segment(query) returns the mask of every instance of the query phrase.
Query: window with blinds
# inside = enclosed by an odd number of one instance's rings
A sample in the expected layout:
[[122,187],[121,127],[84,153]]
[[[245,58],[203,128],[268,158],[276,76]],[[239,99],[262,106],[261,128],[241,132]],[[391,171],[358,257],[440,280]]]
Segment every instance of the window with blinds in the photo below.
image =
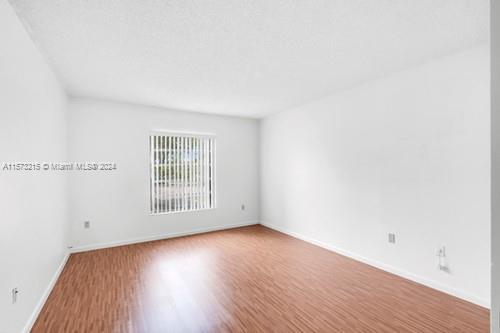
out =
[[150,182],[150,208],[151,214],[158,214],[201,210],[215,208],[215,137],[184,134],[155,134],[150,136]]

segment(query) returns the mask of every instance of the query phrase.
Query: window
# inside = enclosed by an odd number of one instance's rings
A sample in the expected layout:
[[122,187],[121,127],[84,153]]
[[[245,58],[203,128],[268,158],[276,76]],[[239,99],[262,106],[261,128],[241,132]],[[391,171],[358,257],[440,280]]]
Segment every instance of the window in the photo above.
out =
[[151,214],[158,214],[201,210],[215,208],[215,137],[185,134],[152,134],[150,138],[150,208]]

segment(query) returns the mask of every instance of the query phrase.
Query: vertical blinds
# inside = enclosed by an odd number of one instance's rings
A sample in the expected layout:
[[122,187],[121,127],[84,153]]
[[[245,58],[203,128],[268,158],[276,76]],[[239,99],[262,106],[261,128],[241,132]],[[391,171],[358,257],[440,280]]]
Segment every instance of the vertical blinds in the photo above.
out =
[[215,204],[215,138],[210,136],[182,135],[172,134],[174,135],[150,135],[150,153],[151,167],[150,176],[151,180],[150,191],[150,209],[152,214],[189,211],[214,208]]

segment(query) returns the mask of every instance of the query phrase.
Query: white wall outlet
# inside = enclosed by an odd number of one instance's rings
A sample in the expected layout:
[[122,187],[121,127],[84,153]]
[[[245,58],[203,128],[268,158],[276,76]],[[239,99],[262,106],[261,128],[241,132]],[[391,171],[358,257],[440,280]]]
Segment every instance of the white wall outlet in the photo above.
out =
[[451,272],[450,271],[450,270],[447,263],[446,254],[446,248],[447,247],[443,246],[439,248],[437,252],[438,262],[438,269],[447,273]]
[[241,206],[241,210],[244,211],[246,207],[245,206],[243,203]]
[[12,289],[12,304],[15,304],[17,301],[17,299],[19,292],[17,287]]
[[388,235],[388,239],[389,243],[395,243],[396,241],[396,237],[394,233],[389,233]]
[[89,229],[90,227],[90,221],[84,221],[84,227],[85,229]]

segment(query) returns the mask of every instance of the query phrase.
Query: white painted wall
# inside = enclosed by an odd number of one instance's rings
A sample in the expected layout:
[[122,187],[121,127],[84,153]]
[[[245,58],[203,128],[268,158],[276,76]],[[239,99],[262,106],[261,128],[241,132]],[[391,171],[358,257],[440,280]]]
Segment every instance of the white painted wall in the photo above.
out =
[[[70,203],[72,234],[72,244],[76,247],[89,247],[117,242],[156,237],[229,226],[242,223],[259,223],[259,121],[251,119],[206,115],[127,104],[81,99],[76,99],[69,102],[70,149],[72,161],[109,161],[117,163],[117,170],[112,172],[72,172]],[[217,209],[211,210],[151,216],[149,210],[149,133],[156,129],[210,133],[216,133],[216,182]],[[84,220],[91,221],[91,229],[83,229]],[[243,212],[240,204],[245,204],[246,208]]]
[[491,324],[491,333],[500,333],[500,1],[491,0],[491,7],[491,90],[491,179],[491,207],[492,211],[491,222],[492,273],[491,278]]
[[[487,306],[490,292],[490,238],[489,45],[483,45],[455,55],[440,59],[296,108],[264,119],[261,126],[261,202],[263,223],[293,233],[422,282]],[[451,274],[438,271],[436,252],[441,245],[446,246]],[[390,245],[386,237],[389,232],[396,232],[397,244]]]
[[[4,171],[0,170],[0,332],[13,333],[22,331],[37,307],[67,251],[67,178],[65,174],[54,172],[26,172]],[[66,124],[66,96],[53,74],[36,48],[9,4],[4,0],[0,0],[0,166],[5,162],[42,161],[63,161],[67,159]],[[20,291],[18,301],[14,306],[11,302],[11,290],[17,286]]]

